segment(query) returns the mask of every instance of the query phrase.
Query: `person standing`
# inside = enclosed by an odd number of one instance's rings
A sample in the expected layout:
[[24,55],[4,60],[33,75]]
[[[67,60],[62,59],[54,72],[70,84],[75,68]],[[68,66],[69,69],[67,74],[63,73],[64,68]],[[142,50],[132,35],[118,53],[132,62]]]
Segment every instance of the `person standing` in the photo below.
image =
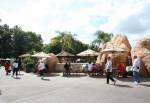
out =
[[10,65],[8,61],[6,61],[4,65],[6,73],[7,76],[9,72]]
[[21,59],[18,58],[17,62],[18,60],[18,72],[20,76],[20,70],[21,72],[22,66]]
[[[38,66],[40,76],[44,76],[43,75],[45,67],[45,65],[43,61],[40,61],[39,65]],[[44,77],[42,77],[42,78],[43,78]]]
[[112,75],[112,62],[110,56],[109,58],[108,56],[107,61],[105,65],[106,72],[107,78],[107,84],[109,84],[109,79],[113,81],[115,86],[116,82],[113,78]]
[[92,64],[93,63],[89,62],[88,67],[88,72],[89,76],[91,76],[92,70]]
[[140,78],[139,74],[140,68],[140,58],[136,58],[138,57],[136,56],[133,57],[134,60],[132,68],[133,72],[133,79],[135,84],[141,83],[140,82]]
[[67,61],[64,66],[65,70],[65,74],[63,74],[67,76],[70,75],[70,69],[69,71],[70,67],[70,65]]
[[16,72],[16,78],[18,75],[18,63],[16,59],[13,64],[13,73],[12,75],[13,77]]
[[1,61],[0,60],[0,70],[2,66]]

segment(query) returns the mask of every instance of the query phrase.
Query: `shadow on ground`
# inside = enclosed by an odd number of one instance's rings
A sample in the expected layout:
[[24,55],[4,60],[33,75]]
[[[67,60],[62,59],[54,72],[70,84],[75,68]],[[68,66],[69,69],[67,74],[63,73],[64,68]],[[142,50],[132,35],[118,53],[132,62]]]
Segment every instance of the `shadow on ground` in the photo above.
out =
[[88,76],[84,74],[72,74],[67,76],[66,75],[64,76],[63,74],[63,77],[72,78],[78,78]]
[[18,77],[14,77],[12,78],[20,80],[22,78]]
[[108,84],[111,85],[122,88],[134,88],[132,86],[120,84],[114,84],[116,85],[112,84]]
[[88,76],[92,78],[98,78],[96,79],[101,78],[105,78],[107,77],[103,75],[100,75],[96,76]]
[[150,87],[150,84],[138,84],[145,87]]
[[[53,77],[60,76],[60,74],[54,73],[50,73],[48,74],[43,74],[43,77]],[[41,76],[37,74],[36,74],[39,78]]]
[[[131,77],[123,78],[119,77],[121,78],[115,78],[118,80],[126,82],[133,82],[133,78]],[[142,78],[144,77],[140,78],[142,84],[143,81],[144,82],[150,82],[150,78]]]
[[60,74],[54,73],[50,73],[48,74],[44,74],[43,77],[53,77],[60,76]]
[[46,78],[41,78],[41,80],[48,81],[50,81],[50,79]]
[[133,88],[133,87],[128,85],[117,84],[114,86],[118,87],[125,88]]

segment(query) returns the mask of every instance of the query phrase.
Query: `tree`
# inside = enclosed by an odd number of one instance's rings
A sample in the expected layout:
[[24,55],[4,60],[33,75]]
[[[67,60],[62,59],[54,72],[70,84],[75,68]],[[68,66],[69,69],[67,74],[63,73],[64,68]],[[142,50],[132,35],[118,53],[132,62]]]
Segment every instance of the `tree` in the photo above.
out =
[[27,49],[29,52],[33,52],[34,51],[38,52],[42,51],[43,43],[43,41],[40,34],[37,35],[36,33],[29,31],[30,32],[26,32],[27,40],[28,41],[27,45]]
[[65,32],[55,31],[60,35],[56,38],[53,38],[52,41],[56,40],[56,39],[61,41],[61,45],[62,45],[61,51],[63,51],[66,46],[66,48],[69,47],[67,48],[71,47],[72,42],[74,38],[73,37],[71,33],[72,32],[68,32],[64,31]]
[[26,38],[27,38],[24,31],[19,27],[18,26],[14,26],[11,30],[12,34],[13,32],[12,38],[13,42],[12,46],[13,44],[13,53],[16,58],[18,55],[26,53],[28,51],[27,48],[27,42],[28,42]]
[[20,27],[16,26],[12,27],[14,28],[8,28],[10,27],[6,24],[2,25],[0,25],[0,57],[3,58],[13,57],[17,57],[21,54],[28,53],[26,52],[40,51],[42,50],[43,42],[41,37],[42,36],[33,32],[27,32],[23,31]]
[[98,46],[93,43],[92,42],[89,46],[89,48],[98,52],[99,52],[99,46]]
[[0,57],[5,57],[3,58],[10,57],[12,54],[12,34],[8,25],[6,24],[2,25],[0,25]]
[[97,33],[93,34],[96,36],[96,39],[92,42],[99,45],[102,44],[100,43],[104,44],[109,41],[112,39],[110,38],[114,35],[111,33],[107,33],[99,30],[95,32]]
[[56,36],[57,37],[52,38],[50,43],[48,47],[46,44],[45,50],[51,52],[55,53],[55,54],[59,53],[63,50],[67,51],[71,53],[76,54],[87,49],[88,47],[88,45],[83,43],[78,40],[74,39],[73,35],[69,32],[65,33],[67,32],[61,32],[60,35]]

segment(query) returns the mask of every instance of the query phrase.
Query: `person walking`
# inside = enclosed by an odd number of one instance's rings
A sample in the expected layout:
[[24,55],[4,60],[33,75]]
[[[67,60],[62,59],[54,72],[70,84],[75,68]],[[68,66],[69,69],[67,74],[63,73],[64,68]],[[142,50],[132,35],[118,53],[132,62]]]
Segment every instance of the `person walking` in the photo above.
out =
[[6,61],[4,65],[6,73],[7,76],[9,72],[10,65],[8,61]]
[[42,80],[44,78],[43,75],[45,68],[45,66],[44,61],[40,61],[39,66],[38,64],[39,73],[41,77]]
[[18,75],[18,63],[16,59],[13,64],[13,71],[12,78],[16,72],[16,79]]
[[107,78],[107,84],[109,84],[109,79],[113,81],[115,86],[116,82],[113,78],[112,75],[112,62],[110,56],[109,58],[108,56],[107,61],[105,65],[106,72]]
[[140,82],[140,78],[139,74],[140,68],[140,58],[139,58],[136,56],[133,57],[134,60],[132,68],[133,72],[133,79],[135,84],[141,83]]

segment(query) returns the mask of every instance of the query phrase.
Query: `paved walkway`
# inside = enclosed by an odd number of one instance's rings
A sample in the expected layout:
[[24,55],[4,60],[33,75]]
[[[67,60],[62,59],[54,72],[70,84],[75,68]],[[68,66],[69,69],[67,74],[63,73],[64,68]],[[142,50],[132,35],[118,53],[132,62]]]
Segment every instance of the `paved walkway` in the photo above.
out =
[[44,77],[44,81],[39,77],[33,74],[29,74],[22,72],[18,79],[15,79],[10,76],[5,76],[5,75],[4,71],[0,70],[0,89],[2,93],[0,96],[0,103],[150,103],[150,78],[142,78],[142,84],[137,86],[133,84],[132,79],[133,78],[126,78],[118,80],[117,79],[117,84],[115,87],[112,82],[110,85],[105,84],[106,80],[105,78],[92,78],[87,76],[69,77],[62,77],[62,74],[55,74],[51,75],[48,77]]

